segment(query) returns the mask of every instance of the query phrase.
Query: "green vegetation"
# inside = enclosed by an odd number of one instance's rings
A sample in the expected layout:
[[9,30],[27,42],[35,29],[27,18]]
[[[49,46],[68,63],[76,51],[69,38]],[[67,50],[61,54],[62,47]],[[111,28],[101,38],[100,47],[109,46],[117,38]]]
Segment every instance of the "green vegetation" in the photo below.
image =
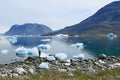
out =
[[[53,71],[47,71],[41,72],[38,74],[25,79],[23,80],[120,80],[120,68],[115,68],[117,69],[108,70],[99,72],[96,74],[88,74],[90,75],[83,73],[77,71],[73,73],[74,75],[75,76],[70,76],[66,73],[62,73]],[[4,78],[0,80],[18,80],[18,78],[14,78],[16,77],[12,78]],[[22,80],[24,79],[19,79]]]

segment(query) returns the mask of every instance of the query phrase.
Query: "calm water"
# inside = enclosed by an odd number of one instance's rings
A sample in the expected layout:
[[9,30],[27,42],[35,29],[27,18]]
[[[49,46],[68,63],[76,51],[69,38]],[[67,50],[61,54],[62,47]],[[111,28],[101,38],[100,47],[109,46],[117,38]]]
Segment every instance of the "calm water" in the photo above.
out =
[[[91,58],[97,56],[102,53],[103,53],[109,56],[113,55],[116,56],[120,56],[120,39],[118,36],[117,38],[112,40],[107,38],[108,37],[69,37],[65,38],[55,37],[34,37],[30,36],[32,37],[18,37],[18,41],[14,44],[12,44],[8,41],[8,37],[1,37],[0,39],[0,64],[4,64],[9,63],[22,59],[22,58],[16,56],[16,54],[15,50],[19,47],[31,48],[36,47],[40,44],[49,44],[51,45],[51,49],[49,50],[44,50],[42,51],[48,54],[57,53],[64,53],[68,54],[68,57],[71,58],[72,58],[73,55],[78,54],[80,53],[85,55],[85,58]],[[78,43],[76,42],[83,43],[84,43],[84,49],[80,50],[82,49],[77,49],[71,46],[73,44]],[[6,50],[5,49],[9,51],[8,54],[5,54],[1,53],[2,50]],[[45,39],[49,39],[51,41],[45,41]]]

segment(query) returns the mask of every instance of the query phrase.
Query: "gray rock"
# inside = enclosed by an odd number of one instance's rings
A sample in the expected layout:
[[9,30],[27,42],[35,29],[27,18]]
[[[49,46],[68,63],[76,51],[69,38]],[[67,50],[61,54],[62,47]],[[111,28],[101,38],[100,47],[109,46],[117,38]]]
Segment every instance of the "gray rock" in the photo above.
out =
[[105,54],[101,54],[101,56],[100,54],[98,58],[101,59],[106,59],[107,57]]
[[16,73],[13,73],[12,75],[13,77],[17,77],[20,76]]

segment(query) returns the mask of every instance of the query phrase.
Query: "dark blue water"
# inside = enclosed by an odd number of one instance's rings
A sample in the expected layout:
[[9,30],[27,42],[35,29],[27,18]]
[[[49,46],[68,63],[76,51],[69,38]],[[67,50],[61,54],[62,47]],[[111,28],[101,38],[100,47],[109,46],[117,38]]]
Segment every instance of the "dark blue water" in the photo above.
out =
[[[16,37],[18,38],[17,42],[13,44],[9,42],[8,37],[1,37],[0,40],[0,51],[4,50],[6,50],[10,51],[6,54],[0,52],[0,62],[1,64],[14,62],[15,61],[21,59],[20,57],[16,56],[16,54],[15,50],[19,47],[31,48],[36,47],[40,44],[48,44],[52,47],[51,48],[50,50],[42,50],[42,52],[44,52],[48,54],[65,53],[67,54],[69,58],[72,58],[73,55],[78,54],[84,54],[86,58],[91,58],[95,56],[95,57],[103,53],[104,54],[108,55],[109,56],[120,56],[120,38],[118,37],[112,40],[107,38],[108,37],[68,37],[64,38],[56,37],[41,37],[35,36],[37,37],[30,36],[32,37]],[[70,46],[76,43],[84,43],[84,49],[80,50],[81,49],[72,48],[74,47]],[[44,39],[49,39],[48,41]]]

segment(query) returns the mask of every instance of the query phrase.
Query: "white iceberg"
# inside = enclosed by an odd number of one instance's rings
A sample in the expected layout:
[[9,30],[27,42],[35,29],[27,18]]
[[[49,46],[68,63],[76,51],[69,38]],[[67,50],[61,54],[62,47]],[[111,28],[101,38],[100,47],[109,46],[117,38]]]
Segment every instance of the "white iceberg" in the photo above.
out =
[[48,54],[41,52],[40,57],[43,58],[47,58]]
[[44,62],[42,62],[39,66],[39,68],[44,69],[49,69],[48,63]]
[[16,51],[16,55],[20,57],[27,57],[27,49],[23,47],[20,47],[15,50]]
[[79,49],[83,49],[84,48],[84,44],[82,43],[75,43],[77,44],[73,44],[72,46]]
[[42,50],[50,50],[51,46],[48,44],[42,44],[38,45],[38,49],[39,48]]
[[77,59],[81,59],[82,57],[82,59],[86,57],[85,56],[84,54],[76,54],[78,55],[73,55],[73,58]]
[[117,37],[118,36],[113,33],[109,33],[107,36],[109,39],[113,39]]
[[50,39],[43,39],[41,40],[40,41],[50,42],[52,40]]
[[69,37],[69,35],[65,34],[59,34],[55,36],[59,37]]
[[47,56],[47,60],[50,61],[55,61],[55,57],[53,56]]
[[16,36],[12,36],[10,37],[9,38],[9,42],[13,44],[17,42],[17,37]]
[[27,50],[28,57],[29,56],[39,56],[38,50],[35,46],[34,48],[30,49]]
[[56,56],[55,57],[59,60],[63,61],[67,59],[67,54],[65,53],[58,53],[54,55]]
[[4,54],[8,54],[9,50],[4,49],[6,50],[1,50],[1,53]]

